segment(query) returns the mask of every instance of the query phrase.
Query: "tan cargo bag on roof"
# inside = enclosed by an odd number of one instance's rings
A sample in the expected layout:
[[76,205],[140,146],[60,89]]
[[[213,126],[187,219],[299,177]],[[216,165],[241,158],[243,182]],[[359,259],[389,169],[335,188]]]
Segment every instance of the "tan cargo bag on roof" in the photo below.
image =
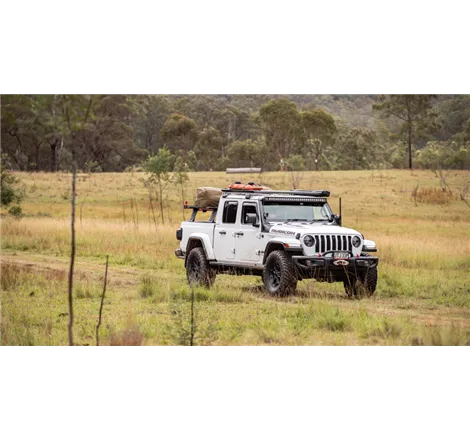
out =
[[196,190],[196,200],[195,205],[200,208],[217,208],[219,203],[220,198],[222,195],[222,190],[218,188],[212,187],[201,187]]

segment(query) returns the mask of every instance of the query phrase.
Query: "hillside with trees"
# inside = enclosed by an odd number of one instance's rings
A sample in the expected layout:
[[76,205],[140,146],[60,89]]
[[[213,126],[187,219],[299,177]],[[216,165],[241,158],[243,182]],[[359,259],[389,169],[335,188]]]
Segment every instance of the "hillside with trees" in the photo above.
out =
[[90,172],[122,171],[140,165],[166,145],[174,161],[193,171],[224,170],[228,167],[254,166],[269,170],[289,169],[328,170],[402,168],[439,168],[470,169],[470,95],[465,95],[1,95],[1,144],[11,168],[24,171],[47,171],[70,170],[75,161],[79,170]]

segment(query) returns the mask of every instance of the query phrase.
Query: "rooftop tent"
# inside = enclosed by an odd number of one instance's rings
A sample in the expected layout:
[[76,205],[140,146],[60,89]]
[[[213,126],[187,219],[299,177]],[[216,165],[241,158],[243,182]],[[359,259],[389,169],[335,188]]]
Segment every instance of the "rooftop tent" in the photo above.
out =
[[220,188],[210,187],[201,187],[196,189],[196,197],[195,206],[202,208],[217,208],[219,203],[220,198],[222,195],[222,191]]
[[[224,190],[218,188],[212,187],[199,187],[196,191],[196,197],[195,206],[199,208],[205,209],[212,208],[217,208],[221,197]],[[240,191],[256,189],[257,190],[271,190],[268,187],[254,184],[253,182],[250,182],[246,185],[238,181],[228,187],[231,188],[235,191]]]

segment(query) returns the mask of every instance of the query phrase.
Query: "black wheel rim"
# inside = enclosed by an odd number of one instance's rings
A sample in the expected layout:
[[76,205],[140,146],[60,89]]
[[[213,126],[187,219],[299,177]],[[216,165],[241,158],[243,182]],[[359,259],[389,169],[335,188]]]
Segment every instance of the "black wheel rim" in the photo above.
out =
[[273,288],[277,288],[280,286],[281,278],[281,268],[280,266],[277,262],[273,264],[272,265],[269,272],[269,279],[270,283]]
[[194,257],[190,263],[190,276],[191,280],[198,281],[200,277],[200,271],[201,265],[199,259],[195,258]]

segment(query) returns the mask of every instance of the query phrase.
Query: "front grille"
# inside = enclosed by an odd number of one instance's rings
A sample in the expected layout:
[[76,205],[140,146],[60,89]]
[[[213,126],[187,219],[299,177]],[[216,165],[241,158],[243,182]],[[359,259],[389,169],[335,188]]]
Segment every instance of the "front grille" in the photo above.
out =
[[324,253],[330,251],[348,251],[352,252],[352,236],[348,235],[314,235],[315,241],[314,249],[316,253]]

